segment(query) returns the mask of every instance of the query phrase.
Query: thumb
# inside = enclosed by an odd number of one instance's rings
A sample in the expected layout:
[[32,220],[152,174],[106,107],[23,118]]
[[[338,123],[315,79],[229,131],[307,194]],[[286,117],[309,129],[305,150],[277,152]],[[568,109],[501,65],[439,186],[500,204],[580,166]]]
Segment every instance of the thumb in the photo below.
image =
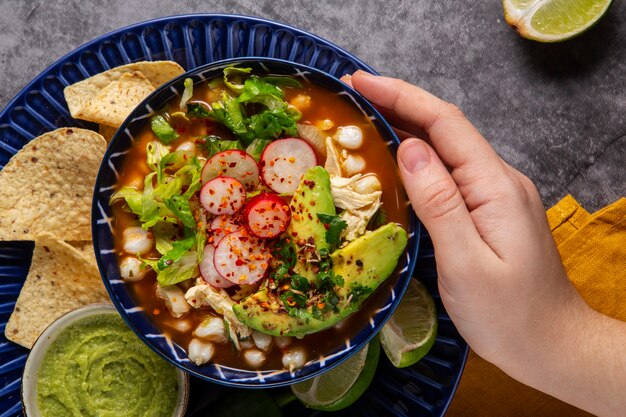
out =
[[451,255],[456,257],[460,253],[467,253],[471,247],[481,241],[480,237],[455,181],[432,148],[422,140],[411,138],[402,142],[398,151],[399,170],[410,201],[415,212],[427,229],[431,236],[436,253],[441,256]]

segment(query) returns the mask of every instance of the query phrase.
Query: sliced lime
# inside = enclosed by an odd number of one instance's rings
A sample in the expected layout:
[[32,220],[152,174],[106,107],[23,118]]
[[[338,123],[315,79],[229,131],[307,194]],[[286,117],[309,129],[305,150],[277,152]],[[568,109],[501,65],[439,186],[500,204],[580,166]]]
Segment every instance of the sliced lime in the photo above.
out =
[[406,292],[397,309],[381,331],[380,336],[381,343],[385,352],[393,365],[400,368],[413,365],[429,352],[435,341],[437,330],[437,315],[434,302],[427,290],[419,281],[412,279]]
[[367,389],[371,382],[375,373],[380,353],[380,346],[379,339],[375,338],[367,345],[344,363],[333,369],[316,377],[291,386],[292,391],[303,404],[310,408],[326,411],[336,411],[347,407],[354,403]]
[[587,30],[603,16],[611,3],[611,0],[503,0],[504,15],[507,23],[516,29],[523,37],[543,42],[556,42],[571,38]]

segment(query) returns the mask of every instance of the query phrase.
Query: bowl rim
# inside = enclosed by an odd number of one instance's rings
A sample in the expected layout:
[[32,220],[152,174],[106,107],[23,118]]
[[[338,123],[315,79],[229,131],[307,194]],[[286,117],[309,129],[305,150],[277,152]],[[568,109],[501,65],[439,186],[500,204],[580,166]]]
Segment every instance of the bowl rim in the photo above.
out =
[[[408,247],[404,252],[407,257],[407,265],[401,272],[396,285],[400,285],[397,292],[392,292],[392,301],[389,305],[386,316],[372,329],[369,333],[356,347],[350,346],[347,352],[342,351],[339,359],[331,364],[298,376],[294,373],[289,373],[289,380],[274,382],[265,382],[258,384],[231,381],[224,376],[220,378],[213,377],[197,372],[172,358],[148,340],[144,332],[139,331],[127,314],[119,299],[115,296],[116,292],[109,281],[105,266],[100,254],[98,219],[99,209],[98,205],[100,188],[103,175],[108,168],[106,163],[115,153],[113,148],[119,137],[136,118],[138,113],[147,108],[151,115],[155,113],[149,103],[164,91],[192,76],[221,67],[247,62],[276,64],[283,66],[287,65],[328,79],[355,98],[354,105],[358,107],[364,106],[380,123],[385,133],[389,135],[393,146],[398,147],[401,141],[391,126],[377,109],[357,91],[334,76],[315,67],[283,59],[253,56],[243,56],[218,60],[193,68],[161,85],[137,105],[120,126],[109,143],[101,162],[95,182],[91,213],[92,235],[95,256],[102,280],[114,306],[127,324],[138,336],[146,344],[154,351],[178,368],[198,378],[231,387],[257,389],[286,386],[312,378],[330,370],[347,360],[375,337],[396,309],[412,278],[420,246],[421,224],[409,204],[407,208],[409,213],[409,238],[415,240],[415,248],[409,253]],[[312,365],[325,359],[319,358],[306,363]],[[242,368],[233,368],[244,371],[250,371]],[[390,151],[394,160],[396,156]],[[149,118],[144,114],[141,118]],[[368,69],[374,74],[374,70]],[[144,319],[150,321],[148,317]]]
[[[37,403],[37,378],[41,364],[50,346],[64,330],[77,321],[87,317],[104,314],[116,314],[121,317],[115,306],[109,303],[94,303],[77,308],[62,315],[52,322],[38,337],[29,352],[25,363],[20,386],[20,396],[24,415],[28,417],[35,417],[40,415]],[[186,411],[190,390],[189,375],[182,369],[175,366],[178,385],[178,397],[171,417],[183,417]]]

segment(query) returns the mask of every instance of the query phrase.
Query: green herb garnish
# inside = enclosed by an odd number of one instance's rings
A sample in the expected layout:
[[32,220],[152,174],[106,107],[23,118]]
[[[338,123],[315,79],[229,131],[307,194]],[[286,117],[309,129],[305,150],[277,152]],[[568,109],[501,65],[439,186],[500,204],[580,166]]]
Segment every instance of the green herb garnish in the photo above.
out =
[[340,236],[342,232],[347,226],[347,222],[338,216],[326,214],[318,213],[317,215],[319,219],[324,225],[326,229],[325,235],[325,239],[329,246],[329,247],[334,249],[340,245],[341,241]]

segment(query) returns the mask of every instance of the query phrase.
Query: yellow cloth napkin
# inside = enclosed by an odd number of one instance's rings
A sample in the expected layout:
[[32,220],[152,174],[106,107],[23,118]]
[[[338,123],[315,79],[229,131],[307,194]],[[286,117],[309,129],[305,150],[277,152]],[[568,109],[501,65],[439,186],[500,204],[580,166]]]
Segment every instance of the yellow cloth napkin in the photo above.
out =
[[[593,214],[589,213],[570,194],[546,212],[554,239],[569,277],[579,293],[593,309],[626,322],[626,198],[622,198],[611,205]],[[513,380],[497,368],[470,351],[466,366],[456,394],[447,413],[448,417],[494,416],[518,417],[591,416],[585,412]]]

